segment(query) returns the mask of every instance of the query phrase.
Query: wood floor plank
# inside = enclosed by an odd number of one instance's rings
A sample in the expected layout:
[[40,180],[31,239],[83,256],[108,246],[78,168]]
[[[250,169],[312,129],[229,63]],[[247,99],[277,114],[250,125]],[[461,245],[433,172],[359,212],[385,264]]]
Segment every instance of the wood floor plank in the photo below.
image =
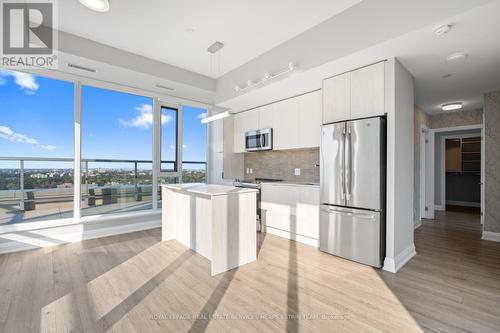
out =
[[209,261],[175,241],[160,242],[160,230],[156,229],[63,245],[50,248],[0,256],[0,332],[7,332],[206,332],[471,332],[500,332],[500,244],[481,240],[479,219],[476,214],[460,211],[440,213],[435,221],[425,221],[415,233],[417,255],[398,274],[392,274],[320,252],[315,248],[271,235],[259,234],[259,252],[257,261],[222,274],[211,276]]

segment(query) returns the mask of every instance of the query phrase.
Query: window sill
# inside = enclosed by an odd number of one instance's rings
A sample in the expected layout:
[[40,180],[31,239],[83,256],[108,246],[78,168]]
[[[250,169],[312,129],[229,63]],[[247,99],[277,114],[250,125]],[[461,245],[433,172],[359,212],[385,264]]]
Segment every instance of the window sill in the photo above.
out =
[[0,226],[0,234],[10,233],[14,232],[35,230],[74,225],[81,224],[103,223],[122,219],[127,220],[131,220],[137,218],[144,217],[161,216],[161,208],[158,209],[152,210],[133,212],[87,216],[77,219],[73,218],[41,221],[21,223],[8,225]]

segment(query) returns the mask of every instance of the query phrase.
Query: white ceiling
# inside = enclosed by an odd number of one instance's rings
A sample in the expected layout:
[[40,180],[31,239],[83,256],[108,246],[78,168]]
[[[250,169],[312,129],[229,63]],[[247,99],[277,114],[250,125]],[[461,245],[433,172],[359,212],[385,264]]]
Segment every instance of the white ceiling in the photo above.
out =
[[[489,92],[500,89],[500,39],[498,33],[500,29],[500,21],[498,17],[500,10],[500,1],[495,1],[487,5],[454,17],[446,21],[454,25],[450,32],[441,36],[433,35],[432,26],[405,36],[407,50],[399,56],[399,60],[415,76],[415,101],[417,105],[430,114],[442,112],[440,106],[446,103],[458,101],[464,103],[464,110],[482,108],[482,96],[485,92]],[[444,60],[449,55],[458,52],[464,52],[468,54],[468,58],[464,62],[456,63],[448,63]],[[451,77],[443,78],[443,76],[450,73]]]
[[[147,1],[127,0],[111,0],[111,10],[107,13],[92,12],[75,0],[59,1],[59,29],[66,32],[205,75],[216,78],[239,66],[308,29],[356,4],[362,0],[286,0],[256,0],[252,1],[218,0],[151,0]],[[221,41],[226,45],[220,52],[220,56],[211,57],[206,48],[216,41]]]
[[[450,102],[459,101],[464,103],[464,110],[482,108],[483,93],[500,90],[500,24],[498,17],[500,10],[500,0],[496,0],[481,4],[457,15],[448,15],[395,38],[362,49],[306,71],[299,71],[281,81],[277,80],[259,89],[254,89],[230,99],[223,100],[217,104],[238,111],[243,110],[308,91],[320,88],[323,79],[375,61],[395,57],[411,72],[415,79],[415,103],[425,111],[430,114],[443,112],[440,109],[441,105]],[[462,63],[449,64],[445,60],[446,56],[456,52],[465,52],[470,56]],[[436,36],[433,31],[436,25],[451,22],[454,26],[450,32],[442,36]],[[453,74],[448,78],[442,78],[446,74]]]

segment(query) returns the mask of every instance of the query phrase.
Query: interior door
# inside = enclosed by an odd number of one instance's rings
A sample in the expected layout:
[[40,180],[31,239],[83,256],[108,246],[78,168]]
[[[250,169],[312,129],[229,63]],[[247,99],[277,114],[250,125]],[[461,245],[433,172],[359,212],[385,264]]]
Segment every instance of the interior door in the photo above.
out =
[[345,132],[346,126],[345,122],[341,122],[322,126],[321,149],[321,161],[320,165],[321,183],[321,203],[334,205],[345,206],[344,164],[344,155]]
[[383,138],[385,119],[376,117],[371,118],[347,122],[346,128],[347,132],[346,139],[346,178],[345,182],[346,192],[346,200],[347,206],[351,207],[375,210],[382,210],[382,180],[385,161],[383,147]]

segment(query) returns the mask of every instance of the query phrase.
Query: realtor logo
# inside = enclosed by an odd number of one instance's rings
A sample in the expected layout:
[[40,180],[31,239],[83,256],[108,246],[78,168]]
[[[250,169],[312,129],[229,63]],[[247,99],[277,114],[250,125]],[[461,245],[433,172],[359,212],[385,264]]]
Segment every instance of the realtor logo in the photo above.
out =
[[36,1],[4,0],[0,0],[2,24],[1,25],[1,66],[11,68],[34,68],[38,67],[51,68],[57,67],[57,29],[56,4],[54,0]]

